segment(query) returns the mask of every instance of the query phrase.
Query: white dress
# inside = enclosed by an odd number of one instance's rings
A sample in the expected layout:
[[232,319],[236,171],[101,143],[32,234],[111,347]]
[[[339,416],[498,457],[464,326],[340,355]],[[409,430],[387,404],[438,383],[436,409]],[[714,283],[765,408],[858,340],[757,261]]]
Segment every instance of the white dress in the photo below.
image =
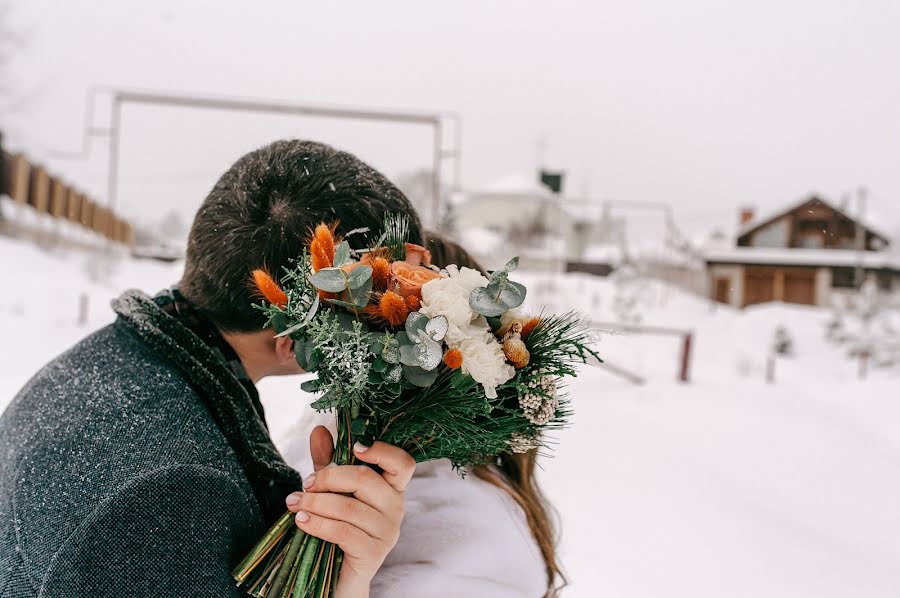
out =
[[[405,516],[398,543],[389,555],[373,581],[371,595],[375,598],[433,598],[455,596],[506,598],[538,598],[546,592],[546,574],[540,552],[520,508],[506,492],[472,475],[461,478],[445,459],[419,464],[405,495]],[[308,448],[309,433],[315,425],[326,425],[334,432],[333,418],[307,411],[278,444],[288,464],[305,473],[312,469]]]

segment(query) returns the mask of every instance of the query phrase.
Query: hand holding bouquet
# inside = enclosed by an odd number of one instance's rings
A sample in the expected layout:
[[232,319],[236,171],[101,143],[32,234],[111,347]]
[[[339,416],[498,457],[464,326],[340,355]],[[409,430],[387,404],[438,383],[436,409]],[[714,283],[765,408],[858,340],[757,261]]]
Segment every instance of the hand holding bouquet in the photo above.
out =
[[[367,249],[353,251],[346,239],[335,240],[333,229],[321,223],[314,232],[308,249],[277,283],[266,271],[254,271],[254,281],[265,300],[259,306],[278,336],[291,336],[298,364],[308,372],[317,372],[317,379],[302,384],[303,390],[321,394],[312,407],[334,412],[338,422],[334,464],[349,465],[360,463],[352,448],[357,440],[368,447],[377,439],[406,450],[417,462],[447,457],[455,468],[493,461],[500,453],[523,452],[542,446],[542,431],[563,426],[569,414],[566,397],[559,393],[562,378],[575,376],[575,363],[597,355],[588,347],[589,334],[572,314],[527,317],[519,311],[527,293],[524,286],[509,279],[519,260],[513,259],[488,277],[473,269],[451,265],[442,270],[431,265],[429,251],[407,242],[406,220],[389,215],[379,239]],[[275,524],[233,572],[235,580],[255,597],[330,597],[337,582],[343,556],[341,548],[295,528],[290,511]]]

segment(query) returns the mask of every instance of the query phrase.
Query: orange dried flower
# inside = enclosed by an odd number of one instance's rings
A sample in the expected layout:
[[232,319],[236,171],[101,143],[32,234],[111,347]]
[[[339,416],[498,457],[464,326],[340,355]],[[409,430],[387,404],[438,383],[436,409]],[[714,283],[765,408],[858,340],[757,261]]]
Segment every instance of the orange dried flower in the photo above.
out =
[[449,350],[444,354],[443,359],[444,364],[449,368],[453,370],[459,369],[462,365],[463,357],[461,351],[457,347]]
[[255,269],[252,273],[253,280],[257,289],[268,302],[279,308],[284,308],[288,302],[288,298],[284,292],[280,287],[264,269]]
[[313,237],[310,243],[310,248],[311,264],[314,272],[323,268],[332,267],[334,262],[335,250],[334,227],[329,227],[323,223],[319,223],[314,230]]
[[378,256],[371,260],[369,264],[372,268],[372,272],[373,288],[377,291],[387,290],[391,269],[390,263],[384,257]]
[[409,310],[403,297],[392,291],[387,291],[381,295],[376,304],[366,307],[365,310],[368,314],[386,322],[392,326],[399,326],[405,323]]
[[405,297],[405,302],[410,311],[418,311],[421,306],[421,302],[420,298],[416,295],[409,295]]
[[534,329],[540,322],[540,318],[534,317],[526,321],[522,326],[521,336],[524,340]]

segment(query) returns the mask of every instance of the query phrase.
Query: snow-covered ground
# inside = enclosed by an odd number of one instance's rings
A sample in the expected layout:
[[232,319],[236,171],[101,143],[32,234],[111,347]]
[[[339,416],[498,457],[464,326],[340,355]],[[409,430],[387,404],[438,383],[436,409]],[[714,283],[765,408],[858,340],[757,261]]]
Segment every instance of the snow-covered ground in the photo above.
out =
[[[562,529],[561,557],[572,583],[564,596],[671,597],[895,597],[900,595],[900,380],[897,370],[873,370],[863,382],[856,378],[857,364],[824,338],[827,311],[772,303],[737,312],[654,282],[601,280],[584,275],[553,276],[523,273],[516,277],[529,286],[531,309],[577,309],[601,324],[621,320],[691,330],[695,334],[690,384],[677,382],[680,339],[618,332],[601,333],[597,347],[610,362],[647,380],[639,387],[598,368],[586,367],[571,388],[576,410],[573,426],[560,434],[554,458],[544,460],[541,481],[560,514]],[[0,409],[41,365],[89,332],[113,319],[107,303],[121,290],[135,286],[151,292],[179,279],[180,266],[85,254],[68,255],[0,237],[2,291],[0,298]],[[307,402],[294,380],[282,379],[261,385],[276,441],[282,442],[293,417]],[[776,326],[785,325],[793,339],[795,355],[777,359],[774,384],[765,382],[765,364]],[[77,324],[81,294],[88,297],[88,323]]]

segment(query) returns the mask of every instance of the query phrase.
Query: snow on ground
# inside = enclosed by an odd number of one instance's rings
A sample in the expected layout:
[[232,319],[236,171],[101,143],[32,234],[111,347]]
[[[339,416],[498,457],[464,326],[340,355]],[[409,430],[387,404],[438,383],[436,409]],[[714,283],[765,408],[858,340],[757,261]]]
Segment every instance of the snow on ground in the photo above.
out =
[[[516,274],[528,287],[530,309],[579,310],[601,325],[622,321],[690,330],[695,334],[690,384],[677,383],[679,339],[618,332],[601,333],[598,346],[604,358],[647,379],[639,387],[598,368],[586,367],[570,388],[577,409],[572,428],[559,433],[557,449],[539,476],[562,521],[561,557],[572,582],[564,596],[671,597],[894,597],[900,594],[900,391],[898,371],[873,370],[865,381],[856,380],[856,363],[824,339],[826,310],[773,303],[738,312],[652,281],[599,279],[584,275]],[[88,332],[112,320],[108,301],[124,288],[137,287],[152,292],[178,279],[181,266],[86,254],[67,255],[0,237],[2,292],[0,296],[0,409],[40,366]],[[276,442],[284,442],[298,413],[308,401],[294,379],[265,380],[261,387]],[[777,358],[775,384],[764,381],[765,363],[776,326],[785,325],[794,340],[795,357]],[[77,325],[79,295],[88,295],[89,317],[86,325]]]

